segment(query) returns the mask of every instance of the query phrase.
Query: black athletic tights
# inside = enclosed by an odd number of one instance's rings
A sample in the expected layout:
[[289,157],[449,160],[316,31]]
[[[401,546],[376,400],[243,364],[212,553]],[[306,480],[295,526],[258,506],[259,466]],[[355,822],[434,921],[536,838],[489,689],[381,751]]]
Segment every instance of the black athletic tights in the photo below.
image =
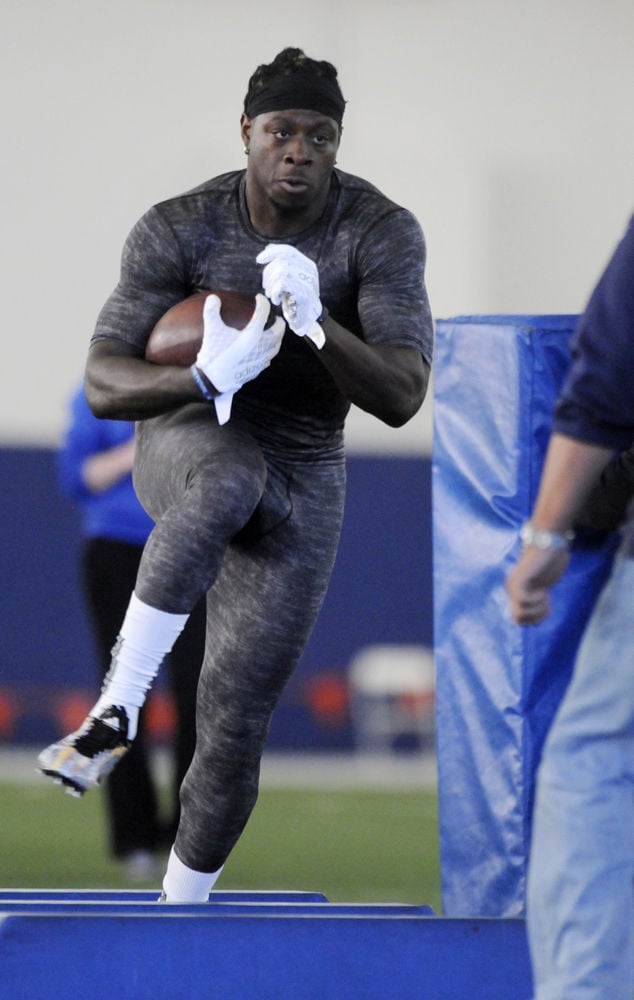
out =
[[274,706],[304,648],[321,607],[329,581],[340,534],[345,488],[345,466],[341,446],[322,453],[282,444],[262,443],[262,433],[233,415],[230,422],[219,428],[210,406],[194,405],[139,425],[134,478],[139,498],[157,523],[144,549],[135,590],[140,600],[166,611],[185,614],[207,592],[206,646],[198,693],[196,750],[181,788],[181,817],[175,844],[178,857],[193,870],[216,871],[225,861],[246,824],[257,797],[260,761]]

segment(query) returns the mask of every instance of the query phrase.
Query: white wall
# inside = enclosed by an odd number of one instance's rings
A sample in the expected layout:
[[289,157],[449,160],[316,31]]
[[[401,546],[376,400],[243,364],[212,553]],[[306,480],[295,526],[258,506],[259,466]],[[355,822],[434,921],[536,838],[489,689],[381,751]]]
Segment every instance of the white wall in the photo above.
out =
[[[429,241],[428,287],[436,318],[468,313],[579,312],[633,209],[634,131],[632,127],[634,7],[631,0],[351,0],[242,2],[233,5],[203,0],[4,0],[0,40],[2,280],[3,350],[0,380],[0,440],[5,443],[55,443],[64,424],[65,398],[80,375],[96,314],[115,282],[122,240],[137,217],[152,203],[244,162],[237,124],[250,72],[289,43],[336,64],[348,103],[340,167],[365,176],[418,215]],[[396,432],[355,411],[349,423],[350,449],[427,451],[430,442],[431,402],[409,426]]]

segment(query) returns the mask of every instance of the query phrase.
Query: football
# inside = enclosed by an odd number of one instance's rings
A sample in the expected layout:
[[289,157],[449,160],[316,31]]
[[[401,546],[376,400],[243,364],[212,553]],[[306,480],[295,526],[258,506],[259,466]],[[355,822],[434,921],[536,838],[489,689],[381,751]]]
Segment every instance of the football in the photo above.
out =
[[[188,367],[195,362],[202,341],[203,331],[203,311],[204,301],[211,291],[206,290],[194,294],[172,307],[162,316],[153,329],[146,345],[145,359],[159,365],[172,365]],[[212,290],[221,299],[221,317],[227,325],[242,331],[250,320],[255,307],[255,298],[235,291]]]

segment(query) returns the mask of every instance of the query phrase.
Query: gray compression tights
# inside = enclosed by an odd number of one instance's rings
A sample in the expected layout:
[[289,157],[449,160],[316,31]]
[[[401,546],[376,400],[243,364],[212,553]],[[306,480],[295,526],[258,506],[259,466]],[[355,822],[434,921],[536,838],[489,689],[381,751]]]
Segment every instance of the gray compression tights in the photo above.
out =
[[175,415],[144,422],[139,429],[134,480],[140,499],[157,523],[144,550],[135,590],[139,599],[164,611],[188,613],[202,594],[207,593],[207,627],[206,650],[198,689],[196,753],[181,788],[181,819],[174,847],[181,861],[197,871],[214,872],[224,863],[246,824],[257,797],[260,761],[274,706],[306,643],[323,602],[337,548],[343,508],[345,473],[342,455],[302,462],[262,447],[237,419],[219,428],[206,407],[193,406]]

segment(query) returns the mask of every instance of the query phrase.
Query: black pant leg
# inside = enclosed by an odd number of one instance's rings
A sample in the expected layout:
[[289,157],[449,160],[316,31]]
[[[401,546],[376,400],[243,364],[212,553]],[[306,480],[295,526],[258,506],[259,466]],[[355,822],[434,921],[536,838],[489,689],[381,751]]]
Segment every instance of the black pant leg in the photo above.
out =
[[[111,852],[118,858],[136,850],[155,850],[159,841],[157,796],[151,772],[145,732],[143,709],[139,718],[138,733],[130,749],[106,780],[105,785],[108,807]],[[110,666],[112,649],[120,629],[135,583],[142,547],[135,545],[103,538],[90,539],[85,545],[82,564],[82,577],[100,662],[101,676],[105,676]]]

